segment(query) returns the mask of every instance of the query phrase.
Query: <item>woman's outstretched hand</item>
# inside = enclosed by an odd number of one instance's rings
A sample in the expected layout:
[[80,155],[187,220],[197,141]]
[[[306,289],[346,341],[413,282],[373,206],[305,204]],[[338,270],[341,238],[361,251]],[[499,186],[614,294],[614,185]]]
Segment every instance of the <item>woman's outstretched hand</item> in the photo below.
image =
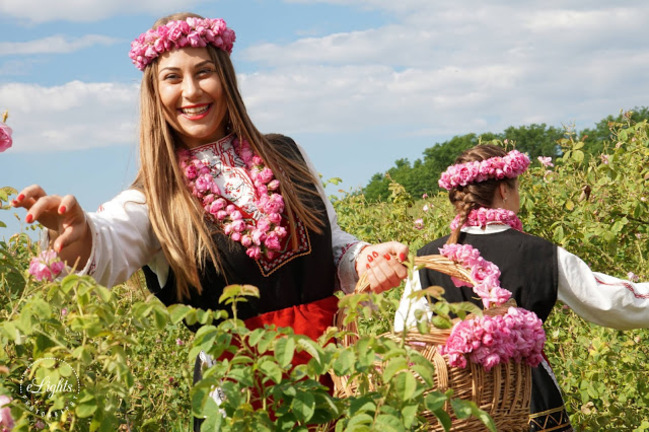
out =
[[357,272],[360,277],[363,273],[367,273],[367,277],[371,287],[374,292],[379,293],[399,285],[403,279],[407,277],[407,268],[401,263],[407,260],[408,252],[408,246],[395,241],[382,243],[368,246],[362,249],[357,258],[356,265]]
[[74,196],[70,195],[61,196],[55,195],[48,195],[38,184],[27,187],[20,192],[15,200],[11,202],[12,206],[25,208],[28,212],[24,220],[28,223],[39,222],[49,230],[51,246],[68,265],[82,267],[89,257],[92,244],[91,232],[84,212]]

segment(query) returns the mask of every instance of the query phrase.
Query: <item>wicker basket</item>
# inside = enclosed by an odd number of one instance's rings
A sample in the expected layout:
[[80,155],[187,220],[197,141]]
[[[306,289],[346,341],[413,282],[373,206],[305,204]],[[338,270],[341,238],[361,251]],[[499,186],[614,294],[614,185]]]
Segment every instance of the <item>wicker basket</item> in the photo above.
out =
[[[416,331],[408,331],[405,335],[405,341],[435,365],[435,388],[430,390],[444,391],[450,388],[454,390],[454,397],[475,402],[478,407],[488,413],[494,421],[498,431],[529,431],[528,425],[531,393],[531,368],[526,364],[512,362],[495,366],[488,372],[481,366],[469,362],[466,368],[451,367],[447,362],[447,358],[438,352],[437,345],[444,345],[452,330],[432,328],[429,334],[422,334]],[[470,275],[470,271],[441,255],[415,257],[415,264],[444,273],[474,285]],[[454,415],[448,403],[444,410],[451,415],[452,423],[451,431],[474,432],[482,432],[487,430],[483,423],[474,417],[460,421]],[[344,324],[346,313],[343,308],[336,316],[336,326],[350,333],[338,342],[345,346],[352,346],[358,338],[356,321]],[[334,384],[334,394],[338,397],[347,397],[356,395],[358,388],[357,384],[345,376],[341,377],[331,373]],[[444,431],[443,427],[432,412],[421,413],[427,420],[431,431]],[[369,288],[366,280],[361,278],[356,288],[356,293],[366,292]],[[380,335],[400,342],[404,338],[403,334],[387,333]],[[484,311],[489,314],[505,313],[507,306]],[[376,367],[381,367],[378,359]]]

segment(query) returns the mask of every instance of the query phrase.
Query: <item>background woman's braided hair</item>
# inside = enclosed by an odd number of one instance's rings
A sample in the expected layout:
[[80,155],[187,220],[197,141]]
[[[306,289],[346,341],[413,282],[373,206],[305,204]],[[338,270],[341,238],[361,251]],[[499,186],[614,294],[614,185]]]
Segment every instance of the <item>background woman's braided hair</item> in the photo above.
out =
[[[457,214],[461,217],[460,222],[447,241],[447,244],[457,243],[462,226],[466,223],[469,213],[473,210],[482,207],[491,207],[495,192],[501,182],[505,182],[510,187],[514,188],[516,184],[516,178],[506,178],[501,180],[491,179],[477,183],[471,183],[464,186],[453,187],[449,192],[449,200],[455,208]],[[499,156],[503,157],[508,153],[505,149],[499,146],[491,144],[485,144],[466,150],[456,158],[455,164],[458,164],[475,161],[480,161]]]

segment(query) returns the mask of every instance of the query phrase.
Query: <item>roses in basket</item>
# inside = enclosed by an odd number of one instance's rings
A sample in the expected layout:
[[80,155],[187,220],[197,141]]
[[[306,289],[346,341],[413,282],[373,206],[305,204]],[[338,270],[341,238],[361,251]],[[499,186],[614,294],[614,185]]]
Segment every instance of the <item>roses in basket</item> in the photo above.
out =
[[[478,250],[469,245],[455,244],[448,244],[440,249],[440,254],[457,263],[471,270],[472,289],[482,300],[487,312],[482,316],[468,318],[455,324],[445,344],[440,347],[440,353],[448,355],[450,366],[465,368],[468,360],[481,365],[488,371],[495,365],[512,361],[519,362],[523,361],[534,367],[542,361],[542,351],[546,338],[541,321],[535,313],[518,307],[506,305],[511,296],[510,292],[500,287],[499,279],[500,272],[497,266],[481,257]],[[456,286],[470,285],[456,278],[452,278]],[[505,313],[489,313],[490,308],[494,310],[506,308]]]

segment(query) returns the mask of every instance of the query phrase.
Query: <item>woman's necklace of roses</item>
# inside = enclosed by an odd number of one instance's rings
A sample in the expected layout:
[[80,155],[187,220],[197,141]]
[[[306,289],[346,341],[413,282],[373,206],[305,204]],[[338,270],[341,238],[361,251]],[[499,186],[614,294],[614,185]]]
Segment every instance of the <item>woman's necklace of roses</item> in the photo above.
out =
[[233,144],[235,151],[243,161],[254,186],[253,193],[253,204],[261,215],[257,221],[245,219],[243,213],[234,204],[230,203],[222,196],[221,192],[212,175],[212,171],[209,165],[199,160],[188,151],[184,149],[178,151],[179,164],[185,176],[187,186],[191,192],[201,203],[207,215],[222,224],[224,233],[235,242],[240,242],[246,249],[246,254],[253,259],[258,259],[264,256],[271,260],[277,251],[281,250],[281,241],[287,234],[286,229],[281,226],[282,214],[284,207],[283,198],[279,191],[280,183],[270,168],[266,167],[264,161],[256,155],[247,141],[235,138]]
[[[515,230],[522,231],[522,224],[520,220],[514,212],[510,210],[499,208],[491,208],[482,207],[470,211],[466,222],[463,226],[475,226],[483,228],[491,224],[501,224],[508,225]],[[457,215],[451,223],[451,230],[454,231],[460,223],[460,215]]]

